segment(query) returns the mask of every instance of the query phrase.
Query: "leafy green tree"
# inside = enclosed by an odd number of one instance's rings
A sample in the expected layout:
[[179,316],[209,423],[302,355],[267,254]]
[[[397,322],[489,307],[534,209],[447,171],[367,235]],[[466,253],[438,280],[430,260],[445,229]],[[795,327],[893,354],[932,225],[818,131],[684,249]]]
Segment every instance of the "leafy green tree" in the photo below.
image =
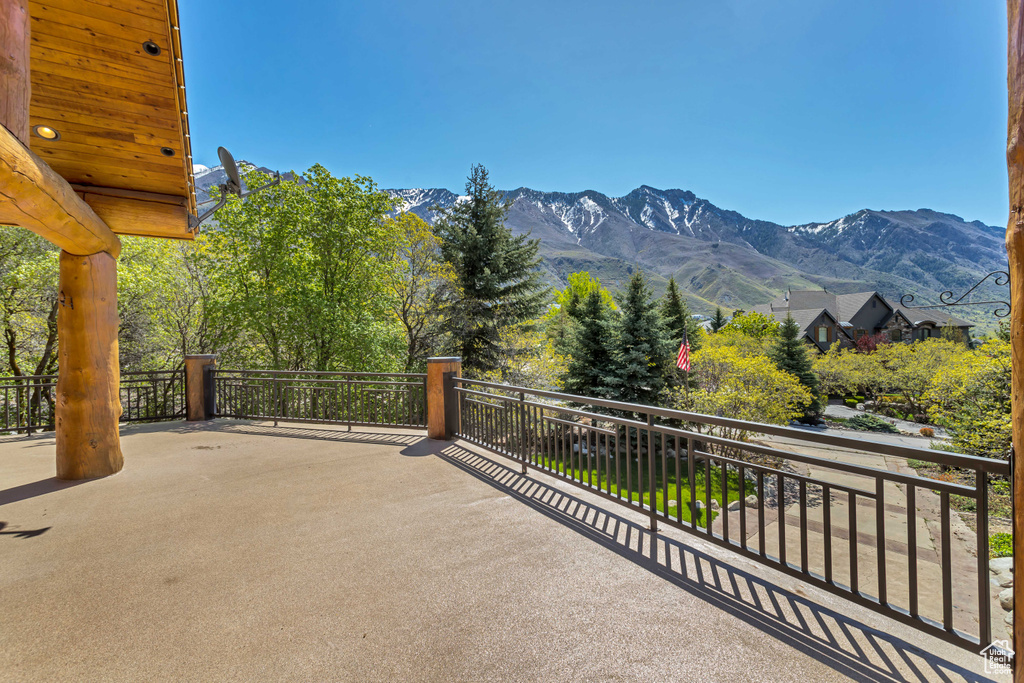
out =
[[[379,190],[369,177],[335,178],[323,166],[315,165],[301,178],[297,176],[243,200],[233,198],[217,213],[218,226],[206,233],[208,268],[220,297],[211,302],[214,314],[229,322],[237,336],[227,341],[233,360],[276,369],[355,370],[397,370],[405,366],[404,333],[393,313],[393,291],[388,287],[399,264],[396,248],[401,238],[394,222],[385,218],[396,202],[388,193]],[[247,176],[247,184],[255,187],[269,178],[253,170]]]
[[609,319],[610,307],[604,300],[600,290],[591,290],[582,303],[578,314],[579,320],[571,329],[567,346],[568,358],[563,379],[563,390],[568,393],[595,398],[608,398],[611,394],[612,377],[609,373],[612,367],[611,334]]
[[468,200],[447,208],[438,208],[435,230],[441,241],[441,251],[446,261],[452,266],[462,292],[461,297],[450,307],[445,326],[463,360],[463,367],[470,376],[497,369],[502,363],[502,357],[512,350],[502,343],[502,331],[537,317],[543,310],[549,296],[549,289],[543,282],[538,267],[539,240],[530,239],[528,235],[514,236],[505,224],[508,207],[501,194],[489,182],[487,170],[481,165],[474,165],[466,185]]
[[568,274],[568,286],[556,294],[555,303],[541,321],[545,328],[548,336],[558,352],[564,355],[570,353],[568,347],[570,334],[575,323],[580,321],[580,309],[591,292],[598,292],[602,301],[610,312],[616,310],[614,300],[608,290],[601,286],[599,279],[586,271]]
[[778,332],[780,324],[773,316],[750,311],[752,312],[739,312],[721,329],[730,331],[734,330],[756,339],[764,339],[774,337]]
[[936,370],[923,397],[924,402],[930,404],[928,415],[949,430],[953,446],[961,452],[984,457],[1008,459],[1012,434],[1010,406],[1011,364],[1011,347],[1008,342],[997,339],[986,342],[978,351],[959,350]]
[[632,276],[618,301],[621,313],[615,321],[612,352],[613,372],[609,382],[619,400],[632,403],[651,404],[656,403],[665,385],[666,372],[671,366],[672,351],[648,283],[641,272],[637,272]]
[[394,295],[395,313],[405,330],[407,346],[405,372],[412,372],[423,367],[428,356],[440,353],[451,344],[443,330],[444,318],[448,308],[459,296],[458,283],[453,270],[441,257],[440,240],[435,236],[426,222],[411,212],[404,212],[392,219],[400,238],[398,253],[400,261],[390,284]]
[[729,322],[720,306],[716,307],[715,313],[710,323],[712,332],[718,333]]
[[[708,345],[693,356],[693,375],[696,385],[691,391],[676,390],[672,395],[673,406],[682,410],[754,422],[773,424],[785,424],[801,416],[813,398],[811,393],[796,377],[780,369],[766,356],[744,356],[737,347]],[[744,430],[728,427],[717,427],[695,424],[694,428],[732,439],[745,440],[748,435]]]
[[770,357],[779,369],[792,375],[808,390],[812,400],[805,406],[802,419],[815,419],[824,411],[819,394],[818,377],[813,371],[812,361],[805,343],[801,338],[800,327],[788,313],[778,330],[778,336],[771,350]]

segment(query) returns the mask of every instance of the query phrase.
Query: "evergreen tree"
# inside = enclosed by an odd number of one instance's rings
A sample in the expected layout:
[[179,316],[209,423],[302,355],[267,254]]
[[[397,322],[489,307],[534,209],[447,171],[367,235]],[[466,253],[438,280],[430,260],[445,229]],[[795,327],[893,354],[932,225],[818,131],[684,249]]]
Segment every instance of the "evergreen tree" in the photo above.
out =
[[717,332],[728,324],[728,321],[720,307],[716,307],[716,310],[710,324],[713,332]]
[[610,307],[603,301],[600,290],[589,293],[578,307],[576,316],[577,320],[568,336],[567,349],[569,357],[563,381],[564,392],[589,397],[605,398],[610,395],[609,385],[611,379],[609,375],[612,364],[609,323]]
[[691,315],[687,305],[680,293],[674,278],[670,278],[667,290],[660,303],[660,310],[668,337],[677,350],[683,341],[684,333],[690,344],[691,352],[698,350],[700,346],[700,328],[697,322]]
[[814,400],[805,408],[803,419],[813,419],[820,415],[823,408],[820,398],[818,387],[818,378],[812,369],[812,362],[806,345],[800,337],[800,328],[791,315],[787,314],[786,318],[780,326],[777,339],[770,350],[770,356],[778,368],[795,376],[811,393]]
[[616,322],[612,353],[613,371],[610,382],[618,400],[635,403],[648,404],[656,403],[665,383],[665,375],[671,361],[672,351],[649,287],[641,272],[637,272],[630,280],[625,291],[619,299],[620,315]]
[[542,312],[550,291],[543,282],[537,267],[539,241],[526,235],[514,236],[505,224],[508,205],[489,182],[487,170],[481,165],[474,165],[466,185],[468,200],[447,208],[434,207],[438,217],[435,223],[435,232],[441,240],[442,256],[453,267],[463,295],[451,307],[445,322],[445,329],[455,341],[456,351],[462,356],[464,369],[471,375],[498,369],[504,357],[513,352],[502,341],[502,331],[536,317]]

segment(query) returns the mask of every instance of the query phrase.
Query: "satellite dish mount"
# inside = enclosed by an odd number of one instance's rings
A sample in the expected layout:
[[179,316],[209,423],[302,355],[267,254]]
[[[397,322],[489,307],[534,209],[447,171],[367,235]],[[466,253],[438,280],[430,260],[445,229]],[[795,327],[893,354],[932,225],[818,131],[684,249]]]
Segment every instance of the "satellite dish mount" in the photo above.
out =
[[241,178],[235,160],[229,151],[223,147],[218,147],[218,155],[226,175],[226,182],[219,185],[220,197],[217,204],[199,216],[189,215],[189,226],[191,231],[196,231],[200,224],[225,205],[229,196],[233,195],[241,199],[276,185],[280,184],[280,172],[275,172],[275,180],[251,191],[243,192]]

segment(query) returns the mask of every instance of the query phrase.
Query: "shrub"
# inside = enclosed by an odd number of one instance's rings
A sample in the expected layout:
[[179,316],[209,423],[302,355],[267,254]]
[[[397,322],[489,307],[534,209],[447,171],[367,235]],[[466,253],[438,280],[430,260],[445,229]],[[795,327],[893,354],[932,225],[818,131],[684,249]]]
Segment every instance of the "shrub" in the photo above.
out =
[[991,535],[989,539],[990,549],[990,557],[993,558],[1007,557],[1012,556],[1012,536],[1010,533],[1000,532]]
[[851,408],[855,409],[859,402],[855,399],[845,399],[845,405]]
[[856,430],[867,431],[893,433],[899,433],[899,430],[892,424],[873,415],[865,414],[849,419],[848,424],[849,427]]
[[929,438],[934,437],[935,434],[933,429],[928,427],[922,427],[919,431],[920,435],[924,437],[928,437]]

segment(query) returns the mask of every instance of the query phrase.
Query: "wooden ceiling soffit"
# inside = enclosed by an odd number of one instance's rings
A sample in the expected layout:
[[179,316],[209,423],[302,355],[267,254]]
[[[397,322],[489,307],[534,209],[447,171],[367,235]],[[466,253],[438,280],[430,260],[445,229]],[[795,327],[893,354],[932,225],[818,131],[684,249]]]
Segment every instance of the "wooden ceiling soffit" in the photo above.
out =
[[75,192],[115,234],[190,239],[189,214],[197,213],[180,36],[177,0],[29,0],[31,42],[31,78],[30,127],[45,126],[59,133],[58,139],[45,139],[34,132],[30,138],[31,150],[74,188]]

